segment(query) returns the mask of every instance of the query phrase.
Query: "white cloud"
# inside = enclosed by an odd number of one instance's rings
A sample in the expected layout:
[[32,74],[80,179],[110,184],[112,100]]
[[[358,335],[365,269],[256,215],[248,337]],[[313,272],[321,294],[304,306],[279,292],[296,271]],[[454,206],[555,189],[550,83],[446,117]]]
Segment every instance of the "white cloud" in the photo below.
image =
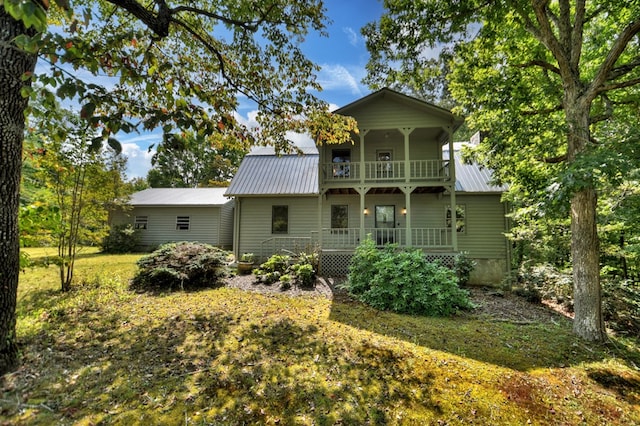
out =
[[350,44],[356,48],[360,40],[360,37],[356,31],[355,31],[350,27],[345,27],[341,30],[346,34]]
[[348,90],[351,94],[359,97],[363,95],[361,87],[358,82],[361,78],[354,76],[354,74],[342,65],[338,64],[322,64],[320,72],[318,76],[318,81],[324,90]]
[[151,166],[151,158],[155,152],[155,150],[149,151],[140,147],[134,143],[127,143],[123,144],[122,143],[123,153],[128,159],[126,172],[129,179],[140,177],[145,178]]

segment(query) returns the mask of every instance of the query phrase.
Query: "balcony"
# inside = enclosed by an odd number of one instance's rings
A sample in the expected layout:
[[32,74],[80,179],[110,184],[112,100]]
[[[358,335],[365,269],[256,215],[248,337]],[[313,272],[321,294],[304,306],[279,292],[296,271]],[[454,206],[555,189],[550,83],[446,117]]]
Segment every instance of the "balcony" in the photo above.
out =
[[368,181],[379,182],[410,181],[446,181],[450,177],[448,160],[409,160],[409,170],[407,170],[405,161],[373,161],[363,162],[364,170],[361,162],[340,162],[326,163],[322,164],[323,178],[325,183],[353,182]]

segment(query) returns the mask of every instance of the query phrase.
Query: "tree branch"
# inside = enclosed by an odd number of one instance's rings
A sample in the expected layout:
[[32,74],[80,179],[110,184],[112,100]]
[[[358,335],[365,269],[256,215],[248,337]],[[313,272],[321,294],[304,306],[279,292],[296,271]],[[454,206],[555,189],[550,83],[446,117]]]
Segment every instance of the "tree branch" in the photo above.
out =
[[184,12],[188,12],[209,17],[210,18],[218,20],[231,25],[240,27],[246,30],[253,32],[257,31],[260,25],[265,22],[268,16],[276,5],[272,4],[262,15],[257,21],[241,21],[225,17],[221,15],[198,8],[190,6],[179,6],[170,10],[171,14],[174,15]]
[[598,70],[596,75],[591,84],[588,91],[592,100],[599,93],[617,88],[628,87],[639,83],[638,79],[615,84],[605,85],[605,82],[609,80],[615,64],[625,49],[628,44],[640,31],[640,18],[637,18],[626,26],[620,34],[612,46],[607,56]]
[[620,66],[613,68],[609,74],[608,81],[614,80],[632,71],[640,65],[640,55],[632,61]]
[[567,155],[566,153],[561,155],[553,157],[546,157],[541,159],[542,162],[549,164],[555,164],[563,162],[567,160],[568,158],[568,153]]
[[140,20],[159,37],[162,38],[169,36],[169,28],[171,20],[171,12],[166,3],[165,0],[154,0],[158,7],[158,11],[155,12],[146,8],[135,0],[107,0],[108,2],[124,9]]
[[570,61],[573,68],[577,69],[579,65],[583,44],[583,35],[586,10],[586,0],[576,0],[573,30],[571,33],[571,57]]
[[184,22],[173,16],[172,21],[173,22],[184,29],[195,38],[209,51],[216,57],[220,66],[220,73],[223,79],[234,89],[256,103],[275,115],[279,115],[279,111],[273,109],[255,94],[251,93],[242,86],[236,83],[229,75],[226,70],[225,62],[222,53],[199,33]]
[[607,92],[613,90],[623,88],[634,86],[640,84],[640,78],[633,79],[616,83],[612,83],[601,86],[597,91],[596,94]]
[[535,66],[537,66],[550,71],[559,75],[560,75],[560,71],[559,68],[545,61],[541,60],[534,60],[521,64],[516,64],[513,66],[520,68],[525,68]]
[[544,114],[552,114],[550,113],[561,111],[565,109],[562,105],[558,105],[556,106],[551,108],[539,110],[526,110],[519,112],[524,116],[532,116]]

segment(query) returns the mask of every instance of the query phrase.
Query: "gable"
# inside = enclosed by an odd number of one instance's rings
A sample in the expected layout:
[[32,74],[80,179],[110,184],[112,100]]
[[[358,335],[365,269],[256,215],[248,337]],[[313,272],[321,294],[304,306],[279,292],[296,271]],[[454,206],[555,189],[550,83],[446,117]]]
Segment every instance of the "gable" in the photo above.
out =
[[462,124],[463,120],[459,117],[455,116],[449,111],[432,104],[402,94],[388,89],[382,89],[374,93],[335,111],[335,113],[354,117],[357,121],[360,129],[411,127],[441,127],[452,126],[454,130]]

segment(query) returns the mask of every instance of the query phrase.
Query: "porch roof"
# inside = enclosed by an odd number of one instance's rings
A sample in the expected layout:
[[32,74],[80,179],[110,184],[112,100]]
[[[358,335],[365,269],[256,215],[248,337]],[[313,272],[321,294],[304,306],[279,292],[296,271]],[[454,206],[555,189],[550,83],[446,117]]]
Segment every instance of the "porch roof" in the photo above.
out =
[[319,195],[318,174],[319,156],[315,147],[304,151],[305,153],[300,155],[294,154],[281,155],[279,156],[274,153],[272,148],[261,148],[253,151],[244,158],[230,185],[225,194],[229,196],[255,196],[278,195]]

